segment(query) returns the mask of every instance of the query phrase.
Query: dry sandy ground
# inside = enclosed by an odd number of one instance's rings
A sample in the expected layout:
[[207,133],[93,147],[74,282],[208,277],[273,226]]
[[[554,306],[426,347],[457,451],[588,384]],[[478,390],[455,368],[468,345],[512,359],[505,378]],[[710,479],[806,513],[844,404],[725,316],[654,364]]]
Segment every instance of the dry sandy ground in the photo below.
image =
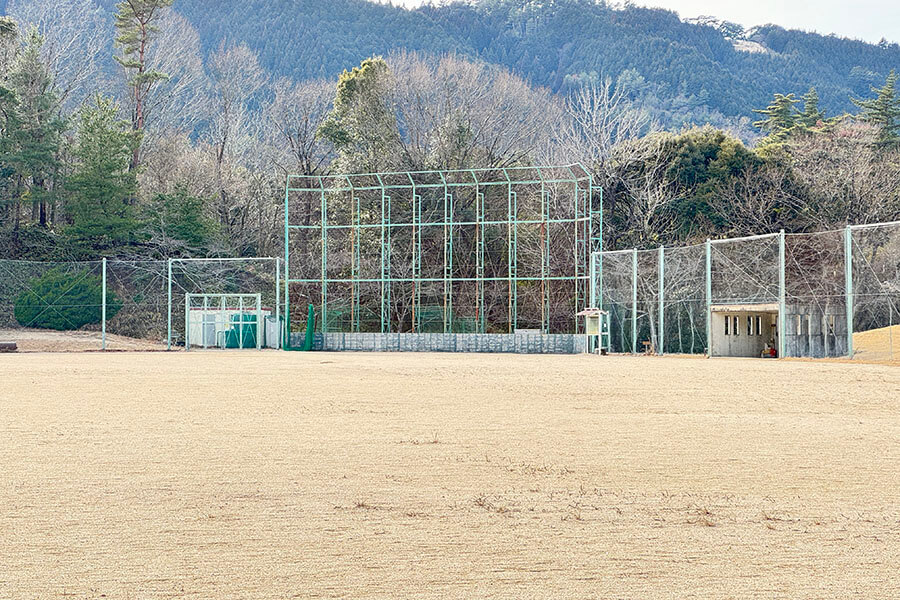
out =
[[[15,341],[20,352],[73,352],[100,351],[102,347],[101,332],[83,331],[70,331],[62,332],[44,329],[22,328],[20,329],[0,329],[0,341]],[[165,350],[165,344],[148,340],[144,340],[111,334],[107,334],[107,349],[111,351],[136,351]]]
[[871,330],[854,334],[854,347],[855,353],[854,360],[859,360],[867,362],[880,362],[900,365],[900,325]]
[[575,356],[198,353],[51,354],[0,355],[0,598],[636,598],[899,598],[900,592],[900,370],[893,367],[836,363]]

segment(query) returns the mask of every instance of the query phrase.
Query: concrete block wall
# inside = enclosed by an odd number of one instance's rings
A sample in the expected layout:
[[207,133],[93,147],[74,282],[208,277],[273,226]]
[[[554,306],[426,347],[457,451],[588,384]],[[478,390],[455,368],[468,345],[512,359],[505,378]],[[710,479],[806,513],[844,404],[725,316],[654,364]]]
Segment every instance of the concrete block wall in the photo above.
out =
[[[436,334],[394,333],[316,333],[314,341],[314,349],[329,351],[408,352],[510,353],[525,354],[576,354],[584,351],[586,336],[570,334],[480,334],[464,333]],[[302,345],[304,333],[291,333],[291,342],[294,347]]]
[[[785,353],[787,357],[803,357],[818,358],[847,356],[847,337],[846,310],[842,304],[810,305],[791,304],[787,305],[785,328]],[[798,334],[798,317],[801,322]]]

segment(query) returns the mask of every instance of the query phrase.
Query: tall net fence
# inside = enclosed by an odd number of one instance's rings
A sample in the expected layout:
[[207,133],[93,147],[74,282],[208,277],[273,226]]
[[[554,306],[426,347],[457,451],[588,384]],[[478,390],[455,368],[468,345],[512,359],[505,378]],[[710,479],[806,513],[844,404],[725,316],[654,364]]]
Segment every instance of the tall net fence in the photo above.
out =
[[[264,315],[277,321],[283,306],[279,292],[280,260],[271,258],[243,259],[106,260],[71,262],[42,262],[11,260],[0,260],[0,340],[16,341],[20,351],[150,350],[178,349],[183,347],[186,318],[186,294],[261,294]],[[280,332],[280,324],[270,326]]]
[[592,237],[595,218],[599,227],[599,210],[594,210],[590,174],[578,165],[358,174],[335,176],[290,176],[287,182],[285,204],[290,316],[294,330],[302,328],[307,304],[312,303],[320,317],[317,327],[321,332],[372,333],[510,333],[523,329],[548,333],[573,333],[579,328],[575,315],[588,299],[590,250],[600,245]]
[[[900,361],[900,222],[850,227],[833,231],[798,234],[773,234],[710,241],[704,244],[675,248],[609,251],[593,254],[594,289],[591,297],[600,297],[603,310],[609,311],[611,351],[681,354],[709,354],[721,334],[743,339],[754,336],[759,347],[775,346],[781,357],[838,357],[851,355],[859,359],[880,362]],[[752,355],[759,355],[758,346],[745,346]]]
[[900,359],[900,286],[900,224],[895,223],[853,228],[852,233],[852,268],[853,330],[858,333],[854,336],[854,352],[856,356],[877,361]]

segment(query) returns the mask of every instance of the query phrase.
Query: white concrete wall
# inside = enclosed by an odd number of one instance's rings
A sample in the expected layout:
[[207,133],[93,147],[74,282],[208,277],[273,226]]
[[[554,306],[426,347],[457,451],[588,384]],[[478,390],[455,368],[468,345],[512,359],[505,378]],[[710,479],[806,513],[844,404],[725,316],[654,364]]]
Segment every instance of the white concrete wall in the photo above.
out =
[[[711,356],[718,357],[732,356],[739,357],[760,357],[765,345],[776,340],[775,328],[776,320],[776,313],[724,312],[713,312],[711,321],[712,333],[712,343]],[[761,334],[757,336],[755,322],[758,316],[761,320]],[[753,319],[752,335],[748,335],[747,324],[748,317]],[[734,331],[734,320],[736,316],[738,323],[738,331]],[[726,335],[725,319],[729,320],[728,334]]]

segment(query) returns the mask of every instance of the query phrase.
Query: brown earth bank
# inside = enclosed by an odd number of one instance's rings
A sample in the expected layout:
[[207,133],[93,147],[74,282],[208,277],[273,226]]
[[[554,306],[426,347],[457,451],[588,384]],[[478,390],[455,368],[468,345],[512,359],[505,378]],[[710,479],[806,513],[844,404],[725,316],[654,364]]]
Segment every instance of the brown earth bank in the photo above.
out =
[[573,356],[196,352],[192,353],[44,354],[0,355],[0,598],[474,598],[897,598],[900,589],[900,369],[882,366],[810,362]]

